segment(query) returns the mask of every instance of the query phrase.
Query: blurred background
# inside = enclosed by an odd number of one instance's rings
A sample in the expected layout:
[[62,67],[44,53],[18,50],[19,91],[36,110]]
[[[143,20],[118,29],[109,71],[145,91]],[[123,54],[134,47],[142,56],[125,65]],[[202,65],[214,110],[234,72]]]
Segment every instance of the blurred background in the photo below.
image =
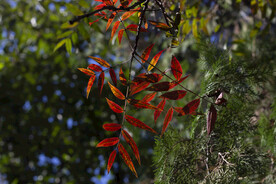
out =
[[[110,183],[129,183],[138,181],[126,166],[121,159],[117,158],[108,176],[106,169],[106,163],[112,148],[96,148],[97,142],[113,134],[102,130],[103,123],[112,122],[117,122],[118,118],[111,111],[106,104],[105,96],[114,98],[105,84],[101,98],[95,85],[91,90],[90,97],[86,99],[86,86],[89,78],[76,69],[85,68],[92,62],[87,56],[101,57],[113,65],[128,60],[130,49],[125,37],[119,47],[116,37],[110,41],[110,29],[105,31],[106,21],[102,20],[90,26],[89,25],[95,18],[86,19],[78,24],[71,25],[67,22],[81,11],[88,12],[99,2],[88,0],[75,1],[71,0],[1,0],[0,5],[0,148],[0,183],[6,184],[37,183],[64,183],[68,184],[93,183],[101,184]],[[168,66],[172,53],[180,60],[186,73],[193,74],[187,84],[192,90],[199,91],[197,87],[201,76],[196,63],[199,54],[194,44],[194,39],[201,31],[214,44],[221,48],[228,48],[233,46],[234,40],[252,46],[252,41],[258,35],[275,35],[275,6],[268,4],[268,13],[259,19],[253,18],[255,5],[249,1],[245,1],[241,4],[229,1],[220,1],[216,2],[208,1],[194,1],[190,6],[192,16],[186,12],[189,20],[181,22],[181,31],[177,36],[180,43],[179,47],[167,51],[162,58],[163,64],[160,68],[164,69]],[[129,127],[134,136],[140,152],[142,165],[135,164],[140,183],[151,183],[154,177],[152,165],[152,159],[154,140],[154,136],[143,131],[135,131]],[[150,26],[151,32],[140,40],[141,50],[152,43],[156,45],[152,52],[155,53],[171,44],[163,32]],[[149,125],[154,126],[152,112],[134,111],[136,118],[146,121],[150,118]],[[175,8],[184,2],[166,1],[165,5],[173,17],[179,9]],[[156,12],[147,14],[153,20],[162,15]],[[132,17],[129,22],[137,23],[137,17]],[[236,51],[237,55],[243,53],[242,49]],[[249,42],[241,41],[241,39],[250,40]],[[119,66],[115,70],[118,75]],[[192,18],[198,16],[195,22]],[[105,79],[110,80],[107,74]],[[137,72],[141,69],[137,66]]]

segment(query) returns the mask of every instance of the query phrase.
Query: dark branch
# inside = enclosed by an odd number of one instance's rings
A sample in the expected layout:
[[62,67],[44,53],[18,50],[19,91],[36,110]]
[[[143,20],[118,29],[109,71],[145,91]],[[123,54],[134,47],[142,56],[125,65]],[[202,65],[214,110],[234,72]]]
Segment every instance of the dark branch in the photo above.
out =
[[104,10],[122,11],[129,11],[133,9],[137,6],[140,5],[146,1],[147,0],[143,0],[139,1],[135,3],[131,6],[125,8],[121,6],[120,8],[117,8],[113,6],[106,6],[102,8],[86,14],[79,16],[78,16],[75,18],[69,21],[70,24],[72,24],[76,22],[78,22],[83,19],[87,17],[93,16],[95,14]]

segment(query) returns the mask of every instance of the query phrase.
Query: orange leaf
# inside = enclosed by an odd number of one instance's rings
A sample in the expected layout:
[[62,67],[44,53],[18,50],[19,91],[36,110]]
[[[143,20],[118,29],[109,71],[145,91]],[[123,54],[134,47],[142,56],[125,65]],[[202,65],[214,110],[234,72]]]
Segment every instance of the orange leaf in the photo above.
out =
[[107,138],[105,139],[99,143],[98,143],[96,147],[107,147],[112,146],[118,143],[119,142],[119,138],[118,137],[115,137],[111,138]]
[[123,113],[123,110],[119,105],[112,101],[107,98],[106,99],[108,104],[111,110],[115,112],[116,113]]
[[147,103],[151,101],[155,96],[157,93],[155,92],[153,93],[148,94],[141,100]]
[[96,74],[92,71],[88,69],[83,68],[79,68],[77,69],[84,73],[90,76],[92,76]]
[[103,87],[105,74],[103,73],[105,72],[101,72],[100,76],[99,74],[98,83],[98,87],[100,95],[101,95]]
[[138,177],[134,166],[132,161],[129,155],[121,143],[119,143],[118,148],[119,152],[121,155],[123,159],[126,164],[134,174],[137,178]]
[[120,29],[122,30],[119,30],[118,35],[119,44],[121,44],[122,37],[124,32],[124,29]]
[[121,93],[119,89],[118,89],[114,86],[108,82],[110,88],[115,97],[116,97],[121,100],[124,100],[125,98],[125,96]]
[[173,115],[173,108],[171,107],[168,111],[165,117],[162,130],[161,137],[163,135],[169,124],[172,119]]
[[171,63],[171,70],[173,74],[177,81],[179,81],[180,77],[181,79],[182,73],[183,73],[182,68],[179,62],[176,58],[176,57],[173,56]]
[[92,87],[96,77],[95,75],[92,75],[89,80],[88,82],[87,89],[87,100],[91,89],[91,87]]
[[95,64],[91,64],[87,67],[90,69],[97,72],[102,72],[103,71],[101,67]]
[[156,134],[157,134],[157,132],[147,125],[141,121],[131,116],[127,115],[125,115],[126,120],[132,125],[136,127],[138,127],[142,129],[150,131]]
[[190,114],[195,111],[198,107],[200,103],[200,99],[196,99],[190,102],[185,106],[182,108],[175,108],[175,112],[176,111],[179,113],[178,116],[183,116],[187,114]]
[[166,31],[170,29],[171,27],[164,23],[160,22],[153,21],[149,21],[150,23],[156,27]]
[[113,150],[110,155],[109,158],[107,168],[108,173],[109,173],[112,166],[116,157],[117,151],[115,150]]
[[113,6],[113,4],[111,0],[103,0],[102,2],[107,5],[109,6]]
[[103,128],[107,131],[117,131],[121,129],[121,125],[120,124],[112,123],[107,123],[103,125]]
[[148,109],[161,110],[156,107],[148,103],[141,100],[132,99],[128,99],[129,104],[130,104],[136,107],[137,108],[143,108]]
[[163,50],[159,52],[159,53],[155,55],[153,59],[151,61],[148,67],[148,71],[151,71],[157,63],[161,55],[166,49]]
[[154,118],[155,124],[157,120],[163,110],[166,102],[166,100],[164,97],[161,102],[157,105],[157,108],[161,109],[162,111],[156,110],[154,113]]
[[210,135],[210,134],[214,128],[217,117],[217,113],[216,109],[213,104],[210,106],[210,108],[208,113],[207,122],[207,134]]
[[159,82],[163,77],[163,75],[154,73],[150,74],[145,74],[145,73],[141,75],[140,75],[136,77],[135,77],[133,81],[136,82],[140,82],[144,81],[148,82],[153,83]]
[[92,22],[89,22],[89,25],[92,26],[92,24],[93,24],[99,21],[99,19],[96,20]]
[[[112,13],[109,18],[107,23],[106,30],[107,31],[114,19],[116,15],[116,13]],[[115,25],[114,24],[114,26],[115,26]]]
[[148,82],[142,82],[140,83],[136,85],[137,84],[132,84],[130,88],[130,94],[129,95],[131,96],[145,89],[150,83]]
[[[132,31],[138,31],[138,25],[132,24],[130,26],[129,24],[126,28],[127,30]],[[140,32],[147,32],[147,30],[146,29],[141,27],[140,30]]]
[[137,146],[135,142],[132,137],[131,137],[127,131],[123,130],[122,129],[122,134],[127,143],[130,145],[139,164],[140,165],[141,165],[139,151]]
[[139,10],[140,10],[140,6],[139,8],[133,9],[132,11],[128,11],[124,13],[121,17],[121,20],[124,21],[125,20],[135,13]]
[[177,100],[181,99],[185,96],[187,92],[183,90],[175,90],[177,91],[173,91],[165,93],[162,95],[158,97],[165,98],[166,98],[170,100]]
[[118,28],[120,23],[120,21],[116,21],[114,25],[112,31],[110,40],[111,39],[112,39]]
[[113,68],[110,68],[109,73],[113,82],[114,85],[117,86],[117,80],[115,72]]
[[147,47],[144,51],[141,56],[142,60],[141,59],[142,63],[146,63],[144,62],[147,61],[149,57],[151,51],[154,45],[155,44],[151,44],[151,45]]
[[87,56],[94,60],[101,65],[108,68],[110,67],[110,64],[108,63],[104,60],[103,59],[91,56]]
[[122,84],[126,86],[127,84],[127,80],[122,70],[122,68],[120,68],[119,77],[120,80]]

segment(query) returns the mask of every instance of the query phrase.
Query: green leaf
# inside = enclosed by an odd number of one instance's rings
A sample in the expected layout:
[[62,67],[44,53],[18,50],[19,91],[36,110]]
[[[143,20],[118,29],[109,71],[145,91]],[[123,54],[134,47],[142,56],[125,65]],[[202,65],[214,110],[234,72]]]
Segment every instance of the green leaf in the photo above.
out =
[[71,31],[67,31],[61,34],[57,37],[58,39],[66,37],[72,34],[74,32],[70,30]]
[[78,36],[77,33],[74,32],[71,37],[73,43],[76,44],[78,40]]
[[77,16],[85,14],[75,6],[71,4],[67,4],[66,6],[69,11],[74,15]]
[[54,52],[58,49],[65,44],[66,40],[67,39],[65,39],[61,40],[56,46],[55,45]]
[[66,40],[65,44],[67,52],[70,54],[72,53],[72,43],[70,38],[66,38],[65,40]]
[[84,0],[79,0],[79,5],[83,7],[84,8],[90,8],[90,5]]
[[63,23],[61,26],[61,29],[65,29],[72,28],[78,25],[78,22],[76,22],[72,24],[69,23],[69,22],[65,22],[67,23]]

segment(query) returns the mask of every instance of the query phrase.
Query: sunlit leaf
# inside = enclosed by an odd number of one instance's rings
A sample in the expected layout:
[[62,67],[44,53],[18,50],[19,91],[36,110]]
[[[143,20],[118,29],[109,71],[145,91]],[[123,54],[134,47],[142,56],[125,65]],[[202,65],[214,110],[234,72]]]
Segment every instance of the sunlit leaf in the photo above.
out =
[[171,107],[168,111],[166,115],[164,120],[163,125],[161,136],[163,135],[169,124],[172,119],[173,115],[173,108]]
[[103,71],[101,67],[95,64],[91,64],[87,67],[90,69],[97,72],[102,72]]
[[110,155],[109,158],[107,168],[108,173],[109,173],[112,166],[116,157],[117,151],[115,150],[113,150]]
[[[127,30],[132,31],[138,31],[138,25],[132,24],[130,26],[129,24],[126,28]],[[140,30],[140,32],[147,32],[147,30],[146,29],[141,27]]]
[[112,123],[107,123],[103,125],[103,128],[107,131],[117,131],[121,129],[121,125],[120,124]]
[[163,75],[154,73],[150,74],[145,74],[145,73],[141,75],[140,75],[136,77],[135,77],[133,81],[136,82],[144,82],[142,81],[153,83],[159,82],[163,77]]
[[120,80],[122,84],[126,86],[127,84],[127,80],[122,70],[122,68],[120,68],[119,77]]
[[116,113],[123,113],[124,109],[123,111],[123,108],[119,106],[119,105],[112,101],[107,98],[106,99],[108,104],[111,110],[115,112]]
[[113,68],[110,68],[109,73],[114,85],[117,86],[117,79],[116,74]]
[[125,115],[125,117],[127,121],[127,122],[136,127],[138,127],[142,129],[150,131],[156,134],[157,134],[157,132],[147,125],[141,121],[131,116],[127,115]]
[[179,62],[174,55],[171,62],[171,70],[173,74],[177,81],[181,78],[182,74],[183,73],[182,68]]
[[166,99],[164,97],[161,102],[157,105],[157,108],[161,109],[161,111],[157,110],[155,110],[154,114],[154,118],[155,124],[157,120],[163,110],[166,103]]
[[116,21],[113,27],[111,34],[111,39],[112,39],[116,32],[119,26],[120,22],[121,21]]
[[164,23],[160,22],[153,21],[149,21],[150,23],[156,27],[166,31],[170,29],[171,27]]
[[119,30],[118,35],[119,44],[121,44],[122,36],[123,38],[124,29],[120,29],[122,30]]
[[154,98],[157,93],[155,92],[153,93],[148,94],[141,100],[148,103],[149,102]]
[[166,49],[163,50],[159,52],[159,53],[155,55],[153,59],[151,61],[148,67],[148,71],[151,71],[157,63],[161,55]]
[[98,84],[99,94],[101,95],[104,83],[104,79],[105,75],[104,72],[100,72],[102,73],[100,74],[98,80]]
[[66,40],[67,39],[65,39],[61,40],[56,46],[55,45],[54,52],[59,49],[59,48],[65,44]]
[[[106,27],[106,31],[107,31],[114,19],[116,15],[115,11],[114,13],[111,14],[108,20]],[[118,22],[118,21],[117,20],[117,22]],[[114,28],[113,27],[113,29],[114,29]],[[112,30],[112,32],[113,32],[113,31]]]
[[92,87],[96,77],[95,75],[92,75],[89,80],[88,82],[87,89],[87,98],[88,98],[91,88]]
[[122,129],[122,134],[127,143],[130,145],[137,160],[139,164],[141,164],[140,159],[139,151],[137,146],[135,142],[132,137],[131,137],[127,131],[123,130]]
[[162,94],[164,95],[158,96],[164,98],[171,100],[178,100],[183,98],[187,93],[186,91],[182,90],[175,90],[177,91],[173,91]]
[[101,65],[108,68],[110,67],[110,64],[104,60],[103,59],[91,56],[87,56],[94,60]]
[[130,93],[129,96],[131,96],[145,89],[150,83],[148,82],[140,82],[142,83],[138,83],[137,86],[135,83],[131,85],[130,89]]
[[91,76],[96,74],[91,70],[84,68],[78,68],[78,70],[79,70],[87,75]]
[[99,143],[98,143],[96,147],[107,147],[112,146],[118,143],[119,142],[119,138],[117,137],[113,137],[111,138],[107,138],[102,141]]
[[73,32],[74,31],[70,30],[68,31],[67,31],[61,34],[56,38],[59,39],[70,36]]
[[126,164],[134,174],[137,178],[138,176],[136,172],[135,168],[129,155],[121,143],[119,143],[118,148],[119,152],[121,155],[123,159]]
[[136,107],[137,108],[153,109],[155,110],[158,109],[157,107],[150,104],[141,100],[132,99],[128,99],[128,103]]
[[140,6],[139,8],[133,9],[132,11],[128,11],[124,13],[121,17],[121,20],[124,21],[125,20],[135,13],[139,10],[140,10]]
[[142,63],[146,63],[144,62],[147,61],[149,57],[151,51],[154,45],[155,44],[151,44],[151,45],[147,47],[144,51],[141,56],[142,60],[141,58]]
[[125,98],[125,97],[121,92],[121,91],[114,86],[108,82],[110,88],[115,97],[116,97],[121,100],[124,100]]

